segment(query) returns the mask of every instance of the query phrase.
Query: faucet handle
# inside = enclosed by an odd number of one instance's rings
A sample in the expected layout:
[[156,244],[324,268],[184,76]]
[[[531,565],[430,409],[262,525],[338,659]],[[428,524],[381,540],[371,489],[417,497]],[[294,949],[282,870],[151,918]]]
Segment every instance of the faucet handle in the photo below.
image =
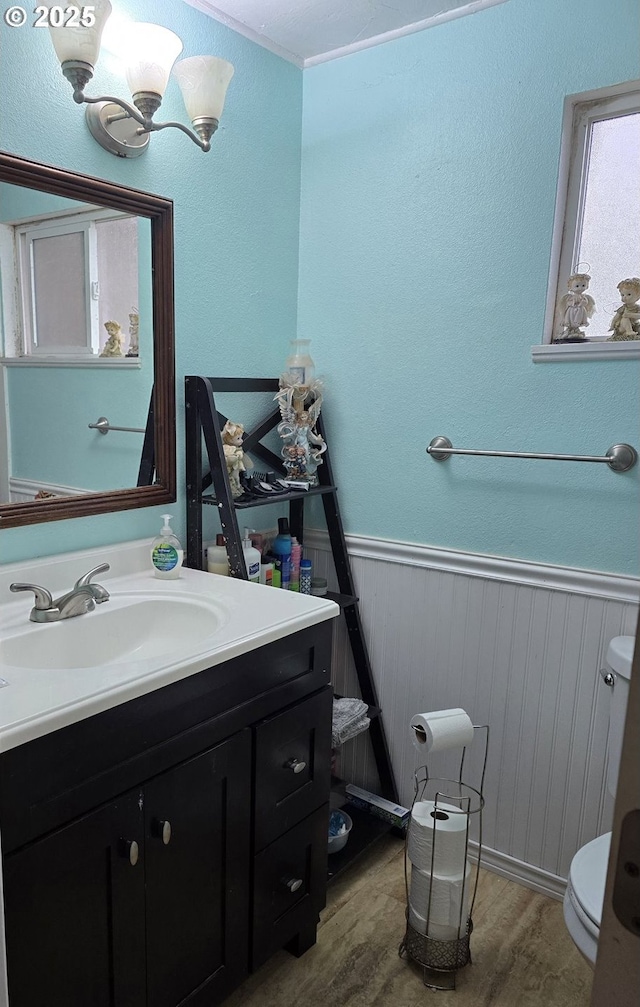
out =
[[95,601],[99,604],[109,599],[109,594],[106,589],[99,585],[90,583],[92,577],[106,572],[110,570],[110,564],[106,563],[102,563],[89,571],[78,579],[73,590],[88,586],[91,588]]
[[9,588],[11,592],[16,593],[26,591],[33,591],[35,595],[35,603],[34,608],[37,610],[46,610],[53,607],[53,601],[52,596],[48,590],[37,585],[26,583],[12,583]]

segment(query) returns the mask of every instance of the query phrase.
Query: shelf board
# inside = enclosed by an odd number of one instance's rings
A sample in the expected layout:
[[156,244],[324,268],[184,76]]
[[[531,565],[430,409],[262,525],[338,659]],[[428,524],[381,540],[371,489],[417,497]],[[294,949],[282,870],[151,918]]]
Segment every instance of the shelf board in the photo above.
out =
[[394,828],[392,824],[348,802],[341,807],[352,819],[353,825],[347,844],[341,851],[329,855],[327,879],[330,884],[334,880],[368,849],[385,835],[391,833]]
[[[271,496],[266,496],[243,502],[233,501],[233,505],[237,510],[252,508],[258,506],[270,505],[297,500],[302,500],[317,495],[331,493],[336,491],[336,487],[331,485],[322,485],[311,487],[307,490],[278,493]],[[208,505],[219,506],[219,501],[214,495],[202,495],[202,503]]]
[[338,593],[340,592],[327,591],[325,595],[321,596],[335,602],[342,609],[358,603],[358,597],[351,595]]

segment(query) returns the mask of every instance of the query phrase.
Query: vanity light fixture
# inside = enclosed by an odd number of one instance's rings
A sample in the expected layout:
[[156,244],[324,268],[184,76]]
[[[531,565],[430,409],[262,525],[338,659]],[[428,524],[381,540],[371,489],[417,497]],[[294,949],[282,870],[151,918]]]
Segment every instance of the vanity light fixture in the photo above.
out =
[[[49,29],[62,72],[72,85],[74,101],[79,104],[87,103],[86,118],[91,134],[107,151],[122,157],[138,157],[149,145],[150,133],[170,127],[179,128],[206,152],[210,150],[210,139],[217,128],[222,112],[227,88],[234,71],[233,65],[222,58],[205,55],[186,58],[173,65],[183,49],[178,36],[166,28],[150,23],[130,23],[123,27],[122,52],[126,66],[126,76],[133,104],[113,96],[87,97],[83,91],[92,77],[99,55],[102,32],[112,10],[110,0],[94,0],[93,6],[79,8],[80,17],[72,19],[75,23],[56,26],[50,9]],[[179,121],[156,122],[152,119],[160,105],[172,68],[181,90],[193,131]]]

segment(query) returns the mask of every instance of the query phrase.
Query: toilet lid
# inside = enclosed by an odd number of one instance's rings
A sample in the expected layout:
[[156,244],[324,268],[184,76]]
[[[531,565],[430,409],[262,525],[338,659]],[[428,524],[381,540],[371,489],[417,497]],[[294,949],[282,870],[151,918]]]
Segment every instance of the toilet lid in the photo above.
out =
[[611,832],[598,837],[580,849],[573,858],[570,869],[569,881],[574,894],[580,906],[596,926],[600,926],[603,906],[611,838]]

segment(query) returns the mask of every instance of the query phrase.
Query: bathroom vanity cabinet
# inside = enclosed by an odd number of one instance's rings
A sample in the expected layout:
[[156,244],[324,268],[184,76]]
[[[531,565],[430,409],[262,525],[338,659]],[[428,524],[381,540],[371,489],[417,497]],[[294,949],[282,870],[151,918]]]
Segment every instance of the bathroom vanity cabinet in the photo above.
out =
[[0,755],[0,815],[10,1007],[165,1007],[215,1005],[280,947],[299,955],[314,943],[319,913],[325,902],[332,695],[330,685],[331,623],[325,621],[19,746]]

